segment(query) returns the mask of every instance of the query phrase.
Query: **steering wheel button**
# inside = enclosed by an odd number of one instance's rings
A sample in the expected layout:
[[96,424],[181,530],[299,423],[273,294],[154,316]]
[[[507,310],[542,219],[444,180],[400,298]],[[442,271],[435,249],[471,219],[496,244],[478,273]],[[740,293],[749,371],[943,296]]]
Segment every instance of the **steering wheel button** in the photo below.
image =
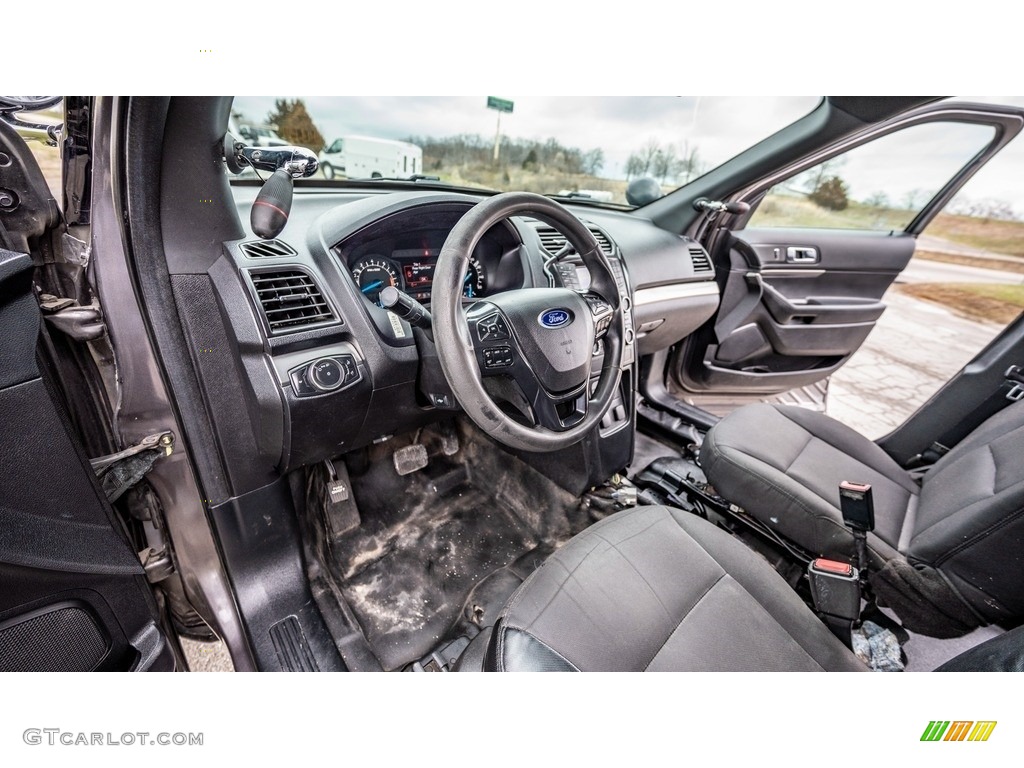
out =
[[509,330],[502,316],[498,313],[494,313],[483,318],[477,322],[477,331],[480,341],[498,341],[508,339],[510,336]]
[[503,346],[499,347],[488,348],[483,351],[484,362],[485,368],[494,369],[508,367],[513,364],[513,354],[510,347]]

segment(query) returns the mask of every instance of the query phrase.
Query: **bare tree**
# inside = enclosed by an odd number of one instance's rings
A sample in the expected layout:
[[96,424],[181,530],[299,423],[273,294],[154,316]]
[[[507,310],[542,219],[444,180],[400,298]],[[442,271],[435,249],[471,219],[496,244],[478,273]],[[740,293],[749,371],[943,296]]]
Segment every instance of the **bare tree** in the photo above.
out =
[[840,156],[823,162],[797,176],[793,181],[793,186],[803,190],[806,194],[811,194],[818,190],[825,181],[831,177],[839,175],[835,172],[846,163],[847,158]]
[[674,145],[669,145],[663,148],[659,147],[652,160],[651,167],[651,171],[652,175],[664,183],[668,177],[675,177],[678,171],[678,159]]
[[1008,221],[1019,220],[1018,216],[1011,205],[1007,202],[999,199],[989,198],[978,200],[957,197],[949,207],[949,211],[955,214],[985,219]]
[[604,165],[605,159],[603,149],[599,148],[594,148],[583,155],[583,169],[585,173],[595,176],[599,174]]
[[883,191],[876,191],[863,200],[864,204],[871,207],[880,208],[889,208],[891,204],[888,195]]
[[697,146],[684,142],[681,157],[678,162],[677,179],[682,178],[682,184],[688,183],[691,179],[700,175],[703,173],[703,162],[700,158]]
[[902,208],[909,211],[918,211],[922,206],[927,193],[919,188],[915,188],[906,192],[902,199]]
[[644,175],[644,163],[640,156],[635,152],[628,157],[625,168],[627,180]]

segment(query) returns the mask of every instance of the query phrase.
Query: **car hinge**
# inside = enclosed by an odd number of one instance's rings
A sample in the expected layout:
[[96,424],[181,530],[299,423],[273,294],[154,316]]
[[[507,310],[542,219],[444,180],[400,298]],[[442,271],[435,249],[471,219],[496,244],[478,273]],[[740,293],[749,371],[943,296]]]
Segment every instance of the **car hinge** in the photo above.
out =
[[41,294],[39,304],[47,323],[76,341],[93,341],[106,335],[106,328],[98,302],[94,299],[89,305],[81,305],[74,299],[57,297],[50,294]]
[[149,582],[155,584],[165,580],[175,572],[173,561],[169,549],[165,547],[159,550],[150,547],[139,552],[138,555]]
[[116,453],[91,459],[90,464],[97,476],[109,501],[113,502],[135,485],[149,472],[156,460],[173,452],[174,436],[169,430],[149,435],[136,444]]

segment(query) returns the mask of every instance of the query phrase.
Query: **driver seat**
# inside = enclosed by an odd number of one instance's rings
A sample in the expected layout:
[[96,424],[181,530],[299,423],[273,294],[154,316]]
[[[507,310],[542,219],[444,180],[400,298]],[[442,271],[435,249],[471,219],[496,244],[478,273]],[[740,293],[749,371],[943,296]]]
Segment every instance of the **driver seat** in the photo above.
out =
[[1024,615],[1024,401],[1020,401],[991,416],[938,461],[918,480],[869,439],[827,416],[798,407],[763,404],[748,405],[726,416],[708,432],[700,451],[701,465],[717,493],[813,556],[851,561],[854,555],[853,535],[843,526],[837,485],[844,480],[872,484],[876,526],[868,538],[871,582],[880,603],[893,608],[907,629],[940,638],[959,636],[981,624],[1011,621]]

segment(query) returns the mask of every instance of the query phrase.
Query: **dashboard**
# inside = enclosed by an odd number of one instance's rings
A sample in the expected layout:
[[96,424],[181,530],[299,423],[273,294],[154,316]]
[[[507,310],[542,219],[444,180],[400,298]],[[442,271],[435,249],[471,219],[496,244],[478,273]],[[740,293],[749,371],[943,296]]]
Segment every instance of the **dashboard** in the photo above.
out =
[[[262,241],[252,235],[223,244],[221,258],[205,269],[225,323],[224,347],[235,350],[233,363],[216,369],[220,383],[208,391],[224,392],[225,429],[237,434],[239,409],[229,393],[241,391],[258,452],[279,473],[310,465],[454,415],[459,404],[444,394],[446,386],[433,349],[418,331],[378,305],[380,290],[391,284],[428,306],[438,256],[452,228],[481,197],[440,191],[297,190],[288,226],[275,241]],[[630,213],[580,206],[572,210],[595,234],[616,275],[629,325],[621,388],[605,422],[589,438],[554,457],[539,457],[542,472],[563,472],[563,487],[607,476],[623,468],[631,456],[639,358],[670,347],[705,322],[718,306],[719,292],[711,262],[701,247]],[[466,304],[509,290],[554,286],[586,291],[591,278],[578,255],[564,250],[565,238],[545,223],[523,216],[497,223],[480,238],[469,260],[462,290]],[[239,219],[246,222],[256,188],[233,187]],[[219,363],[214,355],[200,356],[204,379]],[[210,338],[211,322],[204,320],[192,332]]]

